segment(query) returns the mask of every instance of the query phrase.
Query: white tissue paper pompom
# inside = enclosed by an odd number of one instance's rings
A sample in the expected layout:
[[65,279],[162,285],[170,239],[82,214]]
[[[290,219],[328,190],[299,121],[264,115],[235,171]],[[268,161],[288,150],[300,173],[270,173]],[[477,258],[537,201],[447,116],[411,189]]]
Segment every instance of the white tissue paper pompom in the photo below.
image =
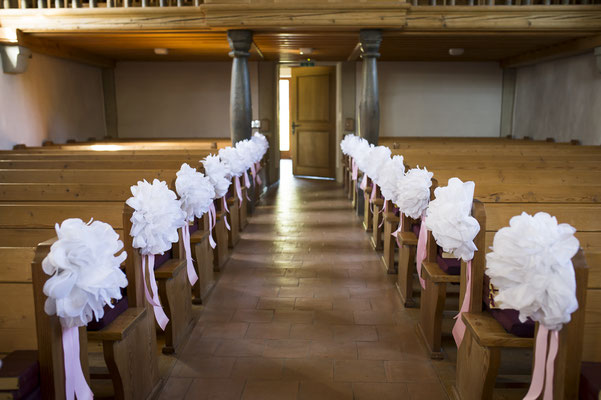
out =
[[386,200],[394,200],[397,196],[398,182],[403,178],[405,170],[403,159],[401,155],[396,155],[389,159],[383,164],[382,164],[378,173],[379,179],[377,183],[380,187],[382,195]]
[[224,148],[220,149],[218,153],[221,160],[223,162],[229,166],[230,172],[232,177],[239,177],[243,175],[247,168],[244,160],[240,153],[236,148],[228,146]]
[[576,283],[572,260],[579,248],[579,240],[573,235],[577,230],[567,224],[558,224],[556,219],[543,211],[532,216],[525,213],[511,218],[509,227],[502,228],[495,235],[491,252],[486,255],[487,264],[486,273],[491,279],[491,283],[499,290],[494,302],[501,308],[518,310],[520,321],[525,322],[528,317],[539,322],[551,330],[557,330],[570,321],[570,314],[578,308],[576,296]]
[[210,180],[213,185],[215,192],[215,198],[222,198],[227,192],[231,183],[231,172],[228,164],[221,161],[219,155],[209,155],[202,161],[206,175]]
[[186,225],[186,216],[175,193],[168,188],[166,182],[155,179],[152,184],[145,181],[139,181],[137,185],[131,187],[132,196],[125,202],[135,210],[131,218],[132,226],[130,234],[133,238],[133,247],[139,249],[142,255],[162,254],[170,249],[175,242],[179,241],[178,229]]
[[211,180],[195,169],[190,167],[187,163],[184,163],[176,174],[177,176],[175,183],[176,190],[179,195],[182,209],[186,214],[187,221],[194,221],[194,218],[201,218],[207,212],[215,197],[215,192]]
[[369,144],[365,139],[361,138],[357,143],[355,148],[353,157],[359,170],[365,172],[366,166],[369,163],[370,159],[369,160],[370,153],[374,146]]
[[448,182],[448,186],[435,188],[435,194],[436,198],[429,203],[426,218],[426,227],[432,232],[437,244],[447,252],[453,253],[455,257],[468,261],[473,258],[474,253],[477,249],[473,241],[480,229],[477,220],[470,215],[472,206],[475,185],[473,181],[463,182],[457,178],[451,178]]
[[125,274],[120,270],[120,265],[127,257],[126,252],[121,252],[118,256],[114,255],[123,249],[123,243],[119,240],[119,236],[109,224],[97,221],[86,224],[80,219],[68,219],[55,226],[58,239],[51,247],[50,251],[41,264],[45,273],[51,276],[44,285],[43,291],[48,297],[45,303],[45,312],[50,315],[56,315],[61,318],[61,324],[67,328],[86,326],[94,315],[97,320],[103,317],[105,304],[112,307],[111,300],[122,298],[120,289],[126,287],[128,283]]
[[342,153],[346,155],[350,155],[354,144],[353,138],[356,138],[356,136],[352,134],[347,134],[342,140],[340,144],[341,149]]
[[235,147],[237,151],[239,156],[242,160],[245,166],[245,170],[249,169],[252,164],[254,164],[254,157],[257,148],[255,143],[247,139],[245,139],[236,143]]
[[391,158],[391,151],[388,147],[384,146],[376,146],[370,150],[366,165],[364,171],[368,176],[374,183],[379,185],[379,173],[382,166],[384,164]]
[[269,143],[267,139],[263,134],[256,132],[252,135],[251,141],[252,141],[259,146],[262,150],[261,159],[263,156],[267,151],[269,147]]
[[428,172],[426,168],[423,169],[415,168],[409,170],[401,179],[397,181],[396,196],[393,201],[400,211],[411,218],[418,219],[427,208],[430,200],[430,188],[432,184],[433,172]]

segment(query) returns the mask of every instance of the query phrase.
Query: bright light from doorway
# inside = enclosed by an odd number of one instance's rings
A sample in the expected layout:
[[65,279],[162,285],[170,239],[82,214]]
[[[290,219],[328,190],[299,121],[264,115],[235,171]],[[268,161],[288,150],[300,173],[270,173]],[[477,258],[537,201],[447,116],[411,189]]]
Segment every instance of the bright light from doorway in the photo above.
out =
[[289,103],[289,85],[290,81],[287,79],[279,79],[279,124],[280,146],[280,151],[290,151],[290,141],[289,128],[290,124],[289,119],[290,114]]

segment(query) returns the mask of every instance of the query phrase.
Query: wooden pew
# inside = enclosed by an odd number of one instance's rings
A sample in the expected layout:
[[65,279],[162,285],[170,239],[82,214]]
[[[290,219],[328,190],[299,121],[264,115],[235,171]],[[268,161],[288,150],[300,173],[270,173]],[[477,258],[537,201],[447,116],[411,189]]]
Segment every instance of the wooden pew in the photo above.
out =
[[[11,271],[20,275],[22,282],[12,293],[0,292],[11,296],[9,301],[14,302],[17,297],[24,300],[19,302],[22,319],[5,320],[0,332],[20,342],[18,343],[0,340],[0,342],[19,347],[39,348],[43,383],[47,389],[41,391],[49,398],[62,398],[59,394],[62,387],[61,368],[56,376],[52,373],[57,371],[56,346],[58,321],[56,317],[49,317],[42,311],[45,298],[42,292],[43,285],[48,276],[41,271],[41,262],[47,253],[53,241],[42,241],[42,237],[50,238],[55,235],[53,223],[64,219],[57,219],[47,212],[48,207],[16,208],[25,212],[30,217],[23,220],[24,213],[13,212],[13,207],[2,207],[0,230],[3,243],[19,248],[1,248],[0,252],[4,257],[20,253],[19,257],[10,259]],[[142,284],[139,274],[134,273],[132,252],[128,252],[128,258],[125,269],[128,279],[128,309],[102,330],[88,333],[87,338],[102,341],[106,364],[112,379],[116,398],[125,399],[145,399],[158,388],[160,380],[156,355],[156,338],[153,315],[144,306],[142,297],[136,295]],[[81,217],[87,220],[92,216],[119,228],[123,225],[122,204],[115,208],[117,215],[108,207],[93,207],[77,215],[76,209],[63,210],[67,216]],[[31,262],[34,249],[38,242],[43,242],[36,251],[32,270]],[[82,352],[86,351],[86,335],[83,335]],[[37,335],[33,320],[37,321]],[[3,347],[0,351],[11,350]],[[15,332],[19,332],[18,337],[14,337]]]
[[[582,227],[576,234],[580,242],[590,270],[588,284],[583,286],[583,276],[577,272],[579,311],[572,315],[572,323],[565,326],[560,335],[560,353],[556,361],[556,375],[557,373],[555,399],[569,399],[577,397],[577,381],[580,359],[587,361],[601,361],[598,318],[601,299],[599,295],[601,286],[599,278],[601,270],[601,215],[601,211],[558,204],[552,204],[541,209],[557,217],[558,222]],[[533,348],[534,342],[532,338],[517,337],[505,331],[498,321],[482,308],[485,259],[482,255],[474,258],[472,266],[472,284],[470,296],[470,312],[461,314],[466,326],[466,334],[458,351],[457,362],[457,378],[453,391],[457,399],[492,399],[502,350],[510,348]],[[493,204],[485,206],[486,229],[484,241],[486,246],[491,245],[496,231],[509,223],[510,217],[520,214],[514,209]],[[582,252],[572,260],[576,267],[582,266],[583,262]],[[467,291],[465,273],[461,273],[462,293]],[[578,339],[567,344],[564,337],[568,334],[571,338],[575,333]],[[565,351],[573,353],[568,356]],[[567,387],[565,382],[571,382]]]

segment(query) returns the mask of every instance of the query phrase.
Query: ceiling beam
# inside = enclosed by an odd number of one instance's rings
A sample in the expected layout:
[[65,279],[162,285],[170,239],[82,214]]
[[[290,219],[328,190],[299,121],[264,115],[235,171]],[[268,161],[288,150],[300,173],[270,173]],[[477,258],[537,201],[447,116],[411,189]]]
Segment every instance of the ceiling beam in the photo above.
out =
[[552,60],[584,53],[601,46],[601,35],[574,39],[540,49],[504,59],[500,62],[501,68],[514,68]]

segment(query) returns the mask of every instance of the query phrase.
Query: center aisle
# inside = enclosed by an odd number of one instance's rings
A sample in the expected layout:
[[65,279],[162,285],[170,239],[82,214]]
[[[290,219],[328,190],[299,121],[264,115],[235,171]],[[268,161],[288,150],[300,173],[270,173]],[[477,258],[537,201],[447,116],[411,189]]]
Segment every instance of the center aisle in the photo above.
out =
[[[394,276],[386,275],[378,255],[370,246],[368,238],[338,183],[332,181],[293,178],[290,163],[282,162],[282,178],[278,187],[270,191],[253,215],[205,307],[185,348],[176,355],[177,359],[161,395],[160,399],[312,399],[379,399],[447,399],[439,376],[415,334],[416,310],[406,310],[401,306],[394,284]],[[444,375],[453,364],[437,362],[438,372]]]

